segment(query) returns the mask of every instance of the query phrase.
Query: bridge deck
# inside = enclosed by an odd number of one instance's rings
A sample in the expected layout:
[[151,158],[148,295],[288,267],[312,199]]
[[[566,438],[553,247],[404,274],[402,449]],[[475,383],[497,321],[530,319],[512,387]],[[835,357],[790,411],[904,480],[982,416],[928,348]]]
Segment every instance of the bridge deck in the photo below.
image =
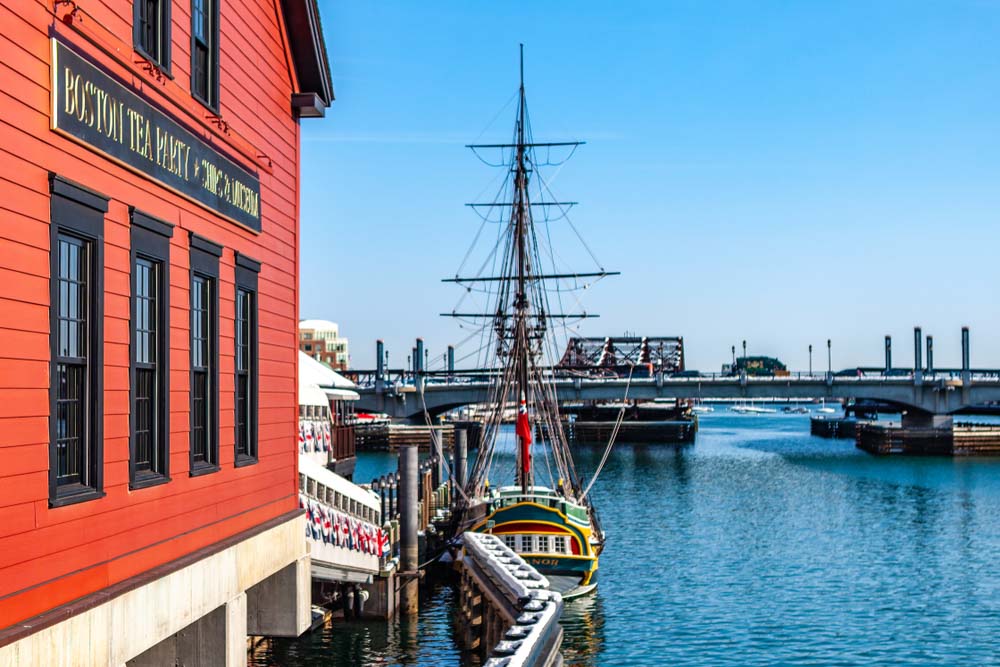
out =
[[[732,376],[627,378],[559,378],[554,380],[558,401],[617,401],[627,397],[631,400],[678,399],[828,399],[850,399],[879,401],[930,414],[949,414],[963,408],[1000,401],[1000,371],[941,372],[930,374],[915,373],[909,375],[864,373],[855,376],[798,374],[789,376],[737,377]],[[377,384],[360,388],[358,409],[386,413],[395,418],[413,418],[421,416],[425,410],[433,416],[461,406],[482,403],[488,400],[492,382],[466,379],[440,380],[429,376],[420,378],[415,385],[388,386]]]

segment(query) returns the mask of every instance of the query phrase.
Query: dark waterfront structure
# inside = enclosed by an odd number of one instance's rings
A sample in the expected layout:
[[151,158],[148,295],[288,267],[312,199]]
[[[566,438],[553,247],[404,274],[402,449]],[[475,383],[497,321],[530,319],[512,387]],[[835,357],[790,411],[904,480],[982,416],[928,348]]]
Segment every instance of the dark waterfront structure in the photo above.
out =
[[830,415],[825,416],[812,416],[810,419],[810,433],[821,437],[830,438],[855,439],[857,434],[858,419],[851,417],[838,417]]

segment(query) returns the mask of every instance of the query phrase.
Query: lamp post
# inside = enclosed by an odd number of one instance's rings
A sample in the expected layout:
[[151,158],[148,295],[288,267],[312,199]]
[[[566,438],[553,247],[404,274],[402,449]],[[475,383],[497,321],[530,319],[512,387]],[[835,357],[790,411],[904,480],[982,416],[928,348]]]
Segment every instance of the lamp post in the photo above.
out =
[[809,362],[809,376],[812,376],[813,372],[812,356],[813,352],[813,345],[809,344],[808,348]]
[[828,375],[832,377],[832,343],[831,339],[827,339],[828,357]]

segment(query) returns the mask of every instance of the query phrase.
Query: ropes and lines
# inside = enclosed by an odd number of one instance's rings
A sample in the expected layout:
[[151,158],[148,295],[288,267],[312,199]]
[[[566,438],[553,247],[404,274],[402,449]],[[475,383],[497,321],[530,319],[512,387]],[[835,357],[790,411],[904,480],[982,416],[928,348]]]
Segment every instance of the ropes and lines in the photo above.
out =
[[630,369],[627,383],[626,383],[623,402],[605,450],[592,478],[589,483],[583,491],[581,497],[586,497],[603,470],[606,463],[616,441],[622,425],[627,406],[628,396],[635,366],[630,363]]

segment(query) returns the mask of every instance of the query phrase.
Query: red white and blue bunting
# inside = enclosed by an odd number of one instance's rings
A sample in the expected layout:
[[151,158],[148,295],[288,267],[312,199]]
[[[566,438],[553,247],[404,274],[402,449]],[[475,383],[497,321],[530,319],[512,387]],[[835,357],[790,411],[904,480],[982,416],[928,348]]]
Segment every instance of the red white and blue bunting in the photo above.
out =
[[299,443],[300,453],[323,452],[329,452],[332,448],[332,431],[330,422],[327,420],[299,420]]
[[299,499],[300,508],[306,510],[306,536],[311,539],[342,548],[377,556],[389,555],[389,541],[387,531],[321,504],[300,494]]

